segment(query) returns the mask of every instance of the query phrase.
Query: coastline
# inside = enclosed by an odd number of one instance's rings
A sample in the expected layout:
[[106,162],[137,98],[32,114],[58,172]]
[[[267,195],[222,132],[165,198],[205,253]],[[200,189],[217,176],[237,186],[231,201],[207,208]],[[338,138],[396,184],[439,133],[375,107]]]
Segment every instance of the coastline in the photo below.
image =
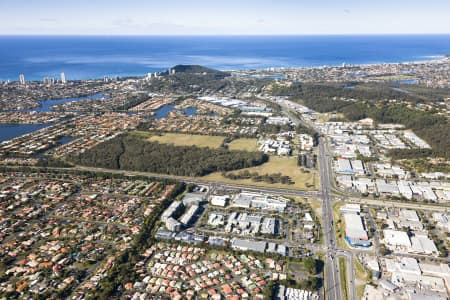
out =
[[[273,67],[274,71],[301,70],[316,69],[335,68],[364,67],[388,66],[391,65],[415,65],[428,64],[443,63],[450,62],[450,58],[446,55],[439,55],[440,59],[423,60],[409,61],[401,62],[381,63],[383,62],[378,63],[356,64],[346,64],[345,66],[339,65],[334,65],[312,66],[301,66],[279,67]],[[233,72],[254,71],[259,72],[264,71],[268,71],[268,69],[273,69],[272,68],[268,68],[246,69],[248,70],[242,69],[219,69],[220,71],[229,72]]]
[[10,37],[0,36],[0,41],[4,46],[0,51],[0,81],[17,81],[20,74],[24,74],[26,81],[40,81],[44,78],[59,78],[63,71],[68,80],[89,80],[105,78],[144,76],[148,73],[161,72],[175,65],[200,65],[219,70],[263,70],[269,68],[283,69],[294,68],[299,69],[333,67],[338,67],[343,63],[354,66],[388,64],[429,63],[444,58],[450,51],[450,35],[321,35],[295,36],[170,36],[109,36],[105,39],[88,36],[14,36]]
[[[354,64],[346,64],[345,66],[339,65],[308,66],[271,67],[249,69],[216,69],[220,71],[233,73],[235,75],[240,73],[243,74],[250,72],[255,73],[264,73],[268,74],[279,73],[285,71],[294,71],[317,70],[332,69],[365,68],[378,67],[382,66],[386,67],[391,66],[408,66],[434,64],[450,63],[450,57],[447,55],[439,55],[434,58],[435,59],[425,60],[408,61],[402,62],[380,63]],[[147,74],[129,74],[131,75],[119,76],[116,77],[124,80],[134,78],[143,78],[147,76]],[[85,79],[80,79],[68,80],[68,82],[73,81],[94,81],[103,80],[106,76],[102,78],[101,77]],[[31,83],[40,83],[40,80],[30,80]],[[17,80],[13,80],[9,83],[15,83],[20,82]],[[0,84],[2,81],[0,78]],[[71,97],[67,97],[69,100]],[[170,65],[167,69],[171,67]]]

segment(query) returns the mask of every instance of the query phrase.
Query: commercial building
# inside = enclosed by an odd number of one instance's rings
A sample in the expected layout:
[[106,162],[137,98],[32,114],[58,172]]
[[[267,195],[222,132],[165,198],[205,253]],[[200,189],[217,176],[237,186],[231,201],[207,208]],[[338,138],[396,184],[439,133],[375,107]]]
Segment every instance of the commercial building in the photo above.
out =
[[421,230],[423,229],[423,225],[418,216],[416,211],[414,210],[402,209],[399,212],[399,214],[397,222],[397,226],[403,228],[408,228],[414,230]]
[[348,213],[349,214],[344,214],[345,226],[346,235],[345,238],[348,243],[353,246],[368,247],[372,246],[368,240],[368,236],[363,223],[360,215]]
[[354,214],[360,214],[361,210],[360,205],[358,204],[344,204],[340,209],[340,213],[343,214],[351,213]]
[[352,168],[354,173],[357,175],[363,175],[365,174],[365,170],[363,162],[359,160],[352,160],[351,163]]
[[227,204],[230,198],[229,196],[219,196],[215,195],[211,197],[211,204],[217,206],[225,207]]
[[25,85],[26,81],[25,83],[25,78],[24,74],[20,74],[19,77],[19,82],[21,85]]
[[399,231],[387,229],[386,228],[383,232],[384,238],[384,242],[389,246],[395,247],[396,248],[400,247],[405,248],[410,248],[411,246],[411,242],[407,233],[403,231]]
[[394,293],[397,291],[398,291],[399,287],[389,281],[385,280],[380,280],[379,282],[379,286],[388,291]]
[[409,184],[407,182],[403,181],[399,181],[398,184],[398,188],[401,195],[407,199],[412,199],[413,195],[412,191]]
[[450,231],[450,223],[448,215],[446,213],[434,212],[432,216],[433,216],[433,220],[436,222],[436,226],[448,232]]
[[360,214],[361,210],[359,204],[346,204],[340,208],[340,212],[343,216],[345,224],[345,239],[349,245],[356,247],[370,247],[372,243],[368,241],[368,237],[367,232],[364,225],[362,217]]
[[421,274],[421,270],[419,265],[416,259],[408,257],[400,257],[402,258],[386,259],[388,258],[385,259],[386,271],[391,273],[395,273],[397,272],[406,274],[411,275],[420,276]]
[[271,253],[275,253],[280,255],[285,256],[288,254],[288,249],[285,245],[281,244],[277,244],[272,242],[268,242],[266,252]]
[[219,227],[224,225],[225,223],[225,219],[224,215],[221,214],[211,213],[208,218],[208,222],[207,224],[214,227]]
[[426,233],[424,234],[416,232],[410,237],[406,232],[387,229],[383,230],[384,237],[384,241],[387,246],[392,250],[399,253],[410,253],[430,255],[438,255],[439,252],[434,242],[428,237]]
[[426,149],[430,149],[431,147],[429,144],[422,139],[417,136],[414,132],[410,131],[405,131],[404,133],[404,137],[414,144],[419,148]]
[[421,254],[432,255],[437,255],[440,253],[439,252],[433,240],[429,239],[427,235],[422,235],[416,234],[410,238],[411,242],[411,247],[410,252]]
[[236,249],[244,251],[248,251],[248,250],[257,252],[264,253],[267,247],[267,242],[262,241],[248,240],[244,239],[234,238],[231,242],[231,248]]
[[276,154],[280,156],[287,156],[291,155],[292,151],[291,144],[290,146],[290,141],[286,140],[284,140],[284,137],[280,137],[280,138],[276,140],[270,139],[265,140],[259,148],[259,150],[260,150],[267,154]]
[[262,222],[261,229],[260,228],[261,233],[266,234],[274,235],[278,233],[278,227],[279,225],[277,220],[273,218],[264,218],[264,221]]
[[386,182],[386,180],[380,179],[376,179],[376,182],[377,190],[380,195],[390,196],[394,195],[397,196],[400,194],[396,183],[394,183]]
[[304,300],[319,299],[319,296],[309,291],[287,287],[287,288],[281,284],[278,288],[278,290],[274,299],[279,300]]
[[178,221],[175,219],[182,213],[184,209],[184,204],[180,201],[175,201],[171,203],[171,204],[163,213],[161,216],[161,221],[165,223],[166,228],[171,231],[177,231],[181,230],[181,228],[182,224]]
[[[447,278],[448,282],[449,283],[450,283],[450,268],[449,264],[443,263],[438,264],[424,263],[419,263],[423,275],[435,276],[440,277]],[[450,289],[450,285],[449,284],[449,289]]]
[[[399,288],[402,293],[404,292],[408,293],[410,297],[404,299],[447,299],[450,275],[450,269],[448,265],[446,264],[419,263],[417,259],[409,257],[384,258],[385,267],[385,271],[390,274],[390,282]],[[390,291],[392,291],[390,288],[384,288]]]
[[185,214],[181,216],[180,221],[183,224],[187,226],[188,225],[192,222],[195,216],[199,209],[199,206],[197,205],[192,205]]
[[267,124],[278,125],[285,125],[290,123],[290,119],[287,117],[268,117],[266,121]]
[[204,194],[202,193],[186,193],[183,197],[182,201],[185,206],[197,205],[197,206],[201,204],[204,200]]
[[181,230],[181,228],[182,224],[178,221],[172,217],[170,217],[166,220],[165,224],[166,228],[171,231],[177,231]]
[[272,210],[282,212],[284,211],[287,205],[288,200],[282,197],[274,197],[262,194],[256,193],[250,193],[245,192],[238,194],[234,197],[233,206],[237,207],[246,208],[257,208],[265,210]]
[[344,217],[346,229],[346,236],[350,238],[355,239],[367,240],[368,238],[367,233],[364,227],[361,216],[356,214],[344,214]]
[[338,159],[337,162],[337,172],[343,174],[354,174],[354,172],[349,159]]
[[171,203],[171,204],[163,213],[161,217],[161,220],[164,222],[171,217],[177,218],[182,212],[184,208],[184,206],[182,202],[179,201],[175,201]]

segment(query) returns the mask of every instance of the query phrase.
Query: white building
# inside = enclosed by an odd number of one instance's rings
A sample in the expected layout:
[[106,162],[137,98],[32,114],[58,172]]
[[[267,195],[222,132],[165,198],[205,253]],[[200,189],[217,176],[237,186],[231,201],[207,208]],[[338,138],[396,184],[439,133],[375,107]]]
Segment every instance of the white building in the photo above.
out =
[[425,235],[416,234],[410,238],[406,232],[387,229],[383,230],[384,237],[384,241],[387,246],[391,249],[397,252],[408,253],[424,254],[429,255],[438,255],[439,252],[434,242]]
[[348,214],[344,214],[344,217],[346,229],[346,235],[349,239],[362,240],[368,240],[368,236],[363,224],[361,216],[357,214],[353,214],[349,213]]
[[413,230],[423,230],[423,225],[419,218],[416,211],[414,210],[405,209],[401,209],[399,212],[398,221],[397,223],[398,227],[407,228],[409,228]]
[[450,277],[450,268],[449,264],[445,264],[443,263],[436,265],[438,264],[424,263],[420,263],[420,267],[424,275],[436,276],[439,277]]
[[284,211],[287,205],[288,199],[281,197],[274,197],[262,194],[256,193],[243,192],[236,195],[233,202],[233,206],[237,207],[246,208],[257,208],[265,210]]
[[226,206],[229,200],[229,196],[221,196],[215,195],[211,197],[211,204],[215,206],[219,206],[224,207]]
[[400,195],[400,193],[397,184],[388,182],[385,181],[387,180],[377,179],[376,180],[376,184],[378,193],[382,195],[387,195],[392,196],[392,195],[396,196]]
[[417,146],[418,148],[429,149],[431,148],[429,144],[422,139],[417,136],[414,132],[410,131],[405,131],[404,133],[404,137]]
[[354,174],[354,172],[349,159],[338,159],[337,162],[337,172],[343,174]]
[[269,218],[265,217],[261,225],[260,232],[264,234],[267,234],[274,235],[277,233],[278,229],[278,222],[276,219],[272,218]]
[[185,225],[189,225],[192,221],[193,220],[195,215],[198,211],[199,210],[199,206],[197,205],[191,205],[187,212],[181,216],[180,221],[181,223]]
[[183,211],[184,207],[182,202],[180,201],[175,201],[171,203],[171,204],[163,213],[161,217],[161,220],[164,222],[168,219],[173,216],[177,216],[178,215]]
[[25,83],[25,78],[24,74],[20,74],[19,77],[19,82],[21,85],[25,85],[26,81]]
[[341,176],[336,176],[336,180],[339,185],[345,188],[351,188],[353,185],[353,180],[351,176],[349,175],[339,175]]
[[166,227],[169,231],[179,231],[181,228],[181,223],[179,222],[175,219],[171,217],[169,217],[166,221],[165,223]]
[[436,226],[447,231],[450,231],[450,223],[448,215],[445,213],[438,212],[434,212],[432,216],[433,216],[433,220],[436,222]]
[[267,247],[267,242],[262,241],[250,240],[249,240],[234,238],[231,242],[231,247],[234,249],[238,249],[243,251],[247,251],[249,250],[257,252],[264,253]]
[[389,259],[385,259],[386,268],[387,272],[394,273],[394,272],[398,272],[419,276],[421,275],[421,270],[417,260],[413,258],[406,257],[402,257],[402,258]]
[[416,235],[411,237],[411,252],[417,253],[420,254],[433,255],[437,255],[440,253],[439,252],[434,242],[426,236],[420,235]]
[[225,219],[224,215],[221,214],[211,213],[208,218],[208,225],[215,227],[223,226],[225,223]]
[[365,173],[365,169],[363,164],[361,160],[352,160],[351,162],[352,168],[354,173],[358,175],[364,175]]
[[399,191],[402,196],[408,199],[412,199],[413,195],[412,191],[408,182],[404,181],[399,181],[397,186],[398,186]]
[[290,123],[290,119],[287,117],[268,117],[266,121],[267,124],[278,125],[286,125]]
[[423,186],[421,187],[423,198],[430,201],[434,201],[434,202],[438,200],[436,195],[430,186]]
[[340,213],[343,214],[347,213],[358,214],[361,212],[361,209],[359,204],[344,204],[340,209]]
[[411,246],[411,242],[406,232],[387,229],[386,228],[383,232],[384,238],[384,242],[389,246],[410,248]]

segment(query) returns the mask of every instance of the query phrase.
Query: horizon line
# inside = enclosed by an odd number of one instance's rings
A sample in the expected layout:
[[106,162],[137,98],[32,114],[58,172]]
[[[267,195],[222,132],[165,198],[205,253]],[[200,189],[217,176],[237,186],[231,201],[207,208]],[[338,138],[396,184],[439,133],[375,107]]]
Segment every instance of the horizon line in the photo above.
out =
[[52,34],[47,33],[43,34],[37,33],[38,34],[30,33],[0,33],[0,37],[71,37],[69,36],[78,37],[292,37],[315,36],[427,36],[450,35],[450,32],[446,33],[316,33],[280,34],[204,34],[130,34],[104,34],[100,33],[92,34],[74,34],[70,33],[66,34]]

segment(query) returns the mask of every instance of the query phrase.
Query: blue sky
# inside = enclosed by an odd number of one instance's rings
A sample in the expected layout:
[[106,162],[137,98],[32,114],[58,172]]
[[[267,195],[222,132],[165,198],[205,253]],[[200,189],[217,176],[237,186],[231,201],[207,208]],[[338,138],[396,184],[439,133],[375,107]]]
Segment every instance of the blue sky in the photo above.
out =
[[64,34],[93,35],[101,34],[112,35],[177,35],[296,34],[384,34],[407,33],[450,33],[450,0],[445,0],[310,0],[227,0],[223,1],[205,0],[86,0],[60,1],[40,0],[28,0],[14,1],[0,0],[0,34]]

